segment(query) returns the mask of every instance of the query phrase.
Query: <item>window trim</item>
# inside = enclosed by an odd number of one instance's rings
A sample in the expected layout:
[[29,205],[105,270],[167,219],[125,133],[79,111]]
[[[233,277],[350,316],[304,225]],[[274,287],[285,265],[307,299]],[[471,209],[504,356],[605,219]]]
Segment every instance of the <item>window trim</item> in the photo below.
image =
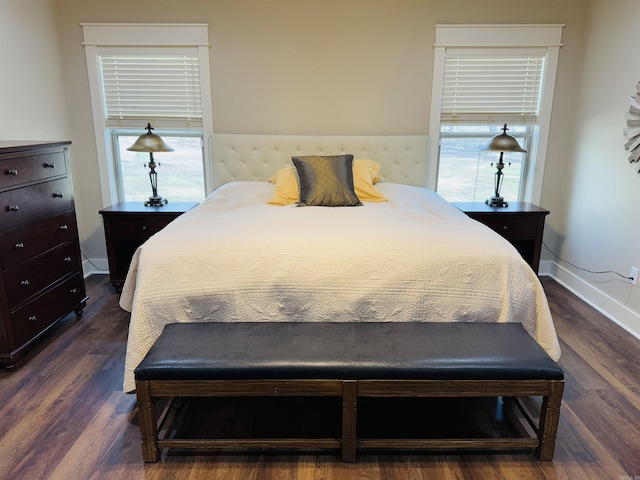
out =
[[161,48],[188,47],[196,49],[199,58],[202,111],[202,132],[205,143],[204,154],[204,168],[205,195],[213,191],[212,164],[209,144],[213,131],[213,118],[209,55],[208,24],[161,24],[81,23],[89,81],[91,102],[103,208],[118,202],[119,195],[113,162],[114,155],[110,132],[106,124],[106,114],[102,93],[99,54],[107,49],[131,48],[138,52],[141,48]]
[[436,25],[430,123],[431,146],[427,187],[437,190],[438,166],[444,65],[447,48],[477,48],[481,49],[498,48],[529,48],[534,49],[545,48],[547,52],[547,60],[545,74],[542,84],[538,125],[531,139],[531,148],[522,186],[523,198],[534,203],[540,202],[546,156],[554,90],[563,25]]

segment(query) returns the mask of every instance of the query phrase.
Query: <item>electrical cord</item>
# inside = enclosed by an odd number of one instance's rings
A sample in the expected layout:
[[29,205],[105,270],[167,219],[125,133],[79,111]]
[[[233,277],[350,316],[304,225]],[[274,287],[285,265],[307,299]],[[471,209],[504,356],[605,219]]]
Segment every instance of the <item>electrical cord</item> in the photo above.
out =
[[81,251],[81,254],[83,258],[97,270],[100,271],[102,271],[102,269],[100,268],[94,263]]
[[564,259],[559,256],[548,247],[543,241],[542,243],[546,250],[557,259],[579,270],[594,274],[615,274],[627,280],[633,280],[633,278],[622,274],[616,271],[611,270],[599,271],[593,271],[576,265]]

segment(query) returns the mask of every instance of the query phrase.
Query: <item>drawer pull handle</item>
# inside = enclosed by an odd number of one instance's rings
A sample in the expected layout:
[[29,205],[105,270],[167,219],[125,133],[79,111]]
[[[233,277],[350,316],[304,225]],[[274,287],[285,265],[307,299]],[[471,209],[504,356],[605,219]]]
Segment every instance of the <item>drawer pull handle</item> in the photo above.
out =
[[21,283],[21,285],[25,286],[29,286],[30,284],[29,280],[22,280]]
[[68,226],[64,224],[62,225],[61,225],[59,229],[62,230],[68,230]]
[[21,243],[17,243],[15,246],[16,249],[23,249],[24,247],[24,243],[20,242]]
[[11,205],[6,207],[7,211],[13,212],[17,212],[19,209],[20,208],[16,205]]
[[70,288],[70,293],[74,294],[78,293],[78,289],[76,288],[72,288],[71,290]]
[[502,229],[503,231],[507,231],[509,230],[509,226],[507,225],[503,225]]
[[73,261],[71,260],[73,259],[69,256],[68,256],[66,257],[65,257],[63,261],[68,263],[69,262]]
[[64,196],[64,194],[60,192],[61,193],[55,192],[54,192],[52,196],[55,198],[63,198]]
[[44,163],[44,168],[51,168],[51,169],[55,168],[55,163]]
[[16,169],[9,169],[5,172],[7,176],[17,176],[18,174],[18,170]]
[[31,316],[29,316],[28,319],[29,321],[33,321],[32,322],[37,320],[37,316],[33,315]]
[[145,225],[142,226],[142,231],[146,231],[147,230],[147,226]]

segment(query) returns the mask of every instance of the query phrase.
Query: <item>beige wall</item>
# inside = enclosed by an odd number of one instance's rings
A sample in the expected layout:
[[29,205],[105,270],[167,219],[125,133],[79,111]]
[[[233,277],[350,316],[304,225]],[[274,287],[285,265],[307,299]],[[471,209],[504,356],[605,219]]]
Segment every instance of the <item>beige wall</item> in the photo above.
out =
[[[640,57],[637,52],[640,41],[640,31],[637,27],[637,20],[640,16],[640,3],[635,0],[592,0],[586,31],[584,60],[580,78],[574,132],[570,135],[568,181],[559,189],[563,192],[565,209],[559,224],[556,248],[562,256],[573,263],[595,271],[615,270],[627,276],[631,266],[640,267],[640,176],[637,172],[640,165],[628,163],[622,132],[626,125],[624,115],[629,109],[629,98],[635,91],[635,85],[640,79]],[[591,274],[560,263],[561,268],[554,273],[559,278],[598,307],[616,317],[636,332],[640,334],[640,286],[632,286],[625,280],[613,274]]]
[[56,23],[55,4],[49,0],[0,0],[0,140],[66,140],[70,135],[63,83],[63,74]]
[[453,0],[223,0],[139,1],[56,0],[59,10],[62,51],[78,175],[83,179],[79,194],[84,202],[80,227],[85,253],[92,258],[104,258],[101,220],[97,214],[101,205],[85,63],[80,22],[166,22],[209,23],[210,31],[214,128],[217,133],[402,134],[428,133],[430,92],[432,79],[434,24],[440,23],[565,23],[558,77],[558,105],[554,112],[550,146],[561,153],[549,157],[547,173],[553,188],[543,188],[543,205],[553,211],[550,222],[554,222],[559,211],[559,198],[553,180],[565,175],[566,147],[566,129],[571,124],[582,44],[586,0],[499,1]]

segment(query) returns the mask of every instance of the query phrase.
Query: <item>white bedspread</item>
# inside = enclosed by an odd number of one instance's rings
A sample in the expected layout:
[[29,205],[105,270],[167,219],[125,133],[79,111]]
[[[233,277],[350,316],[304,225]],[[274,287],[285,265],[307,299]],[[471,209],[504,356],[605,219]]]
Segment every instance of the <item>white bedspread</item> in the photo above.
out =
[[184,214],[141,246],[134,256],[119,304],[132,313],[126,355],[124,391],[135,390],[133,372],[166,324],[177,322],[240,321],[465,321],[519,322],[555,360],[561,353],[546,299],[538,278],[510,243],[480,223],[472,220],[428,189],[382,182],[376,186],[390,201],[382,203],[366,203],[360,207],[279,207],[267,205],[275,187],[267,182],[240,182],[226,184],[193,210]]

